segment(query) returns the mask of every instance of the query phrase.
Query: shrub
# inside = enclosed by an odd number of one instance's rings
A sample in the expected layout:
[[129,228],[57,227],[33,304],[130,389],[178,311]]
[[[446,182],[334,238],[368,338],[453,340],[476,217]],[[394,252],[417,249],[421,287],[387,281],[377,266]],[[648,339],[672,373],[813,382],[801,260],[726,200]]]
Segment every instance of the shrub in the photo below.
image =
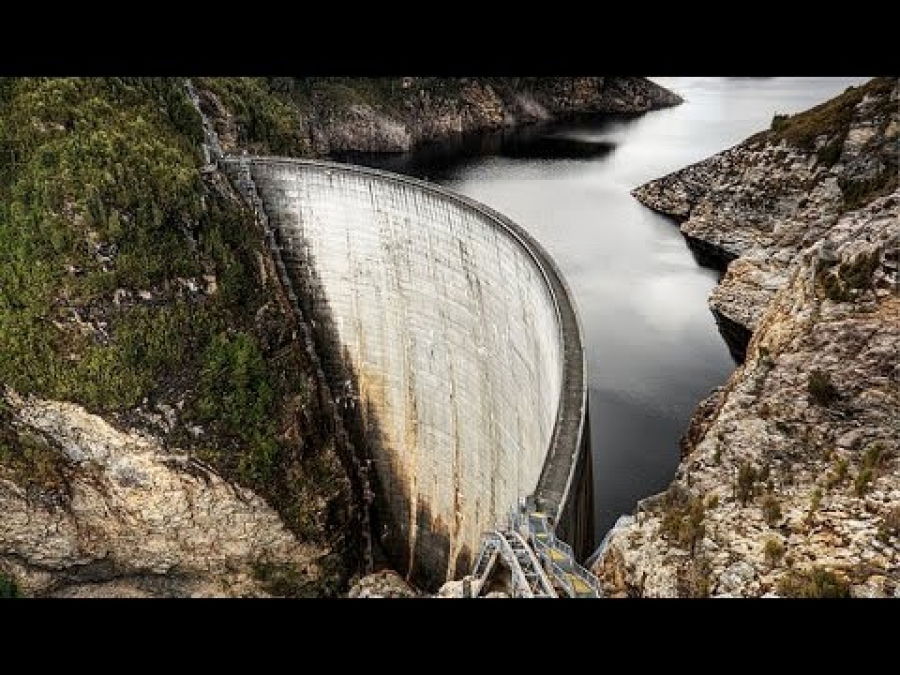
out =
[[742,463],[739,469],[737,480],[737,498],[743,506],[752,499],[755,493],[755,484],[758,478],[757,472],[754,466],[749,463]]
[[64,454],[52,447],[41,437],[6,426],[4,420],[0,418],[0,425],[5,425],[0,430],[0,464],[9,471],[8,476],[11,480],[28,491],[42,495],[45,502],[61,506],[66,504],[69,496],[65,476],[67,461]]
[[298,598],[313,597],[319,596],[318,585],[296,565],[285,563],[258,562],[253,567],[254,577],[259,581],[263,590],[271,595],[278,597]]
[[848,464],[847,460],[843,458],[837,458],[834,463],[832,469],[826,480],[826,488],[830,489],[843,483],[847,476]]
[[782,514],[778,500],[773,494],[767,494],[764,498],[762,504],[762,509],[765,522],[771,527],[773,527],[781,520]]
[[[350,517],[343,486],[334,487],[319,501],[321,486],[342,472],[325,462],[322,479],[311,475],[318,453],[333,457],[332,435],[318,401],[306,406],[310,373],[303,351],[291,342],[291,318],[278,310],[258,312],[271,294],[259,276],[258,257],[264,245],[248,211],[222,187],[221,176],[205,179],[200,170],[201,125],[180,78],[4,78],[0,80],[0,382],[22,393],[78,403],[97,413],[122,412],[128,424],[136,407],[177,406],[181,413],[166,440],[206,459],[228,480],[254,489],[276,508],[293,531],[316,518],[315,536],[329,539]],[[42,498],[64,498],[61,454],[33,439],[8,437],[0,418],[0,459],[6,474]],[[297,120],[263,92],[264,102],[244,98],[253,133],[278,148],[302,151],[309,144]],[[216,292],[187,291],[178,279],[209,274],[215,278]],[[234,101],[261,83],[229,80]],[[283,83],[272,83],[278,97],[298,94]],[[290,423],[291,444],[280,438],[281,422]],[[204,432],[195,437],[186,430],[195,417]],[[126,300],[115,305],[112,295],[119,287],[127,291]],[[309,517],[307,504],[320,504],[335,499]],[[92,325],[92,333],[72,320],[75,314]]]
[[838,180],[839,186],[843,194],[844,200],[842,211],[848,211],[857,209],[877,197],[888,194],[894,190],[898,184],[897,171],[891,167],[886,167],[874,175],[863,179],[856,178],[852,179],[843,176]]
[[871,482],[877,478],[893,457],[894,453],[890,447],[883,441],[875,441],[867,447],[863,457],[862,465],[854,482],[854,489],[856,494],[861,497],[869,490]]
[[860,254],[850,261],[841,263],[836,269],[831,265],[825,264],[819,268],[816,274],[816,279],[823,289],[827,298],[834,302],[850,302],[854,297],[854,292],[871,288],[874,274],[880,263],[881,251],[876,249],[867,254]]
[[710,586],[710,576],[711,568],[709,563],[703,555],[693,557],[686,565],[678,570],[677,579],[679,597],[698,598],[705,598],[709,596]]
[[297,102],[303,97],[299,95],[303,82],[288,82],[286,78],[270,79],[262,78],[238,77],[234,78],[198,78],[196,83],[198,87],[212,91],[233,116],[238,133],[238,142],[252,150],[283,155],[303,155],[310,151],[310,140],[305,131],[303,118]]
[[840,598],[849,597],[849,584],[840,577],[831,571],[816,567],[808,571],[791,571],[779,580],[777,588],[778,594],[784,597],[809,598]]
[[266,481],[273,471],[279,457],[279,446],[275,439],[274,412],[274,392],[270,384],[268,368],[256,341],[247,333],[221,333],[215,336],[203,355],[196,411],[198,420],[215,426],[244,446],[237,463],[237,470],[242,479],[252,484]]
[[784,553],[784,547],[778,539],[774,538],[770,538],[766,542],[764,549],[764,554],[766,561],[769,565],[774,567],[781,559]]
[[[813,150],[817,138],[824,135],[830,139],[828,146],[837,146],[838,150],[843,146],[855,108],[866,95],[877,96],[885,110],[891,110],[890,93],[893,83],[892,78],[877,78],[862,86],[855,88],[809,110],[791,116],[777,115],[773,119],[769,134],[773,140],[785,140],[790,144],[808,151]],[[836,161],[839,154],[832,150],[827,150],[819,161]]]
[[20,592],[16,583],[13,578],[1,572],[0,573],[0,599],[5,598],[15,598],[20,597]]
[[875,271],[878,267],[880,260],[880,251],[874,250],[867,254],[861,254],[857,256],[852,260],[841,264],[840,269],[840,276],[851,289],[863,289],[870,288],[872,284],[872,279]]
[[822,147],[817,152],[817,158],[820,163],[826,166],[831,166],[835,164],[841,156],[844,138],[840,137],[836,137]]
[[862,497],[867,493],[870,488],[870,484],[874,475],[873,467],[865,466],[860,469],[854,482],[854,492],[858,497]]
[[821,489],[817,488],[813,491],[812,495],[808,513],[807,516],[807,520],[811,520],[812,516],[818,509],[821,504],[822,497],[822,493]]
[[885,467],[889,461],[893,458],[894,454],[890,447],[884,441],[876,441],[867,447],[863,460],[863,465],[877,471]]
[[774,114],[770,127],[772,130],[777,131],[781,130],[785,125],[788,119],[789,119],[789,115],[783,114]]
[[697,544],[705,535],[705,526],[703,522],[706,513],[702,496],[689,497],[679,488],[675,487],[668,492],[665,499],[663,517],[661,523],[661,532],[665,538],[690,551],[693,556]]
[[837,390],[833,384],[828,373],[820,370],[813,370],[808,377],[808,392],[811,401],[822,406],[827,406],[837,400],[839,396]]
[[900,537],[900,506],[896,506],[885,516],[879,526],[878,533],[878,537],[881,541],[886,542],[892,537]]
[[819,280],[828,299],[836,303],[852,301],[853,296],[849,289],[841,280],[837,273],[831,272],[824,272],[819,276]]

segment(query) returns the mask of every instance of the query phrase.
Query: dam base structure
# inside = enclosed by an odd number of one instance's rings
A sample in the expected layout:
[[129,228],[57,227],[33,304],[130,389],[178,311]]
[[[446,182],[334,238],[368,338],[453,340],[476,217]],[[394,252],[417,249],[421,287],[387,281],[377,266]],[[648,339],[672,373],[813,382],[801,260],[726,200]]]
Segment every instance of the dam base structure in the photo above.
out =
[[265,213],[268,243],[295,308],[308,325],[329,388],[353,448],[367,499],[374,499],[373,520],[364,519],[398,571],[420,586],[432,588],[472,571],[482,547],[482,535],[503,526],[511,510],[526,496],[554,523],[555,537],[569,542],[576,559],[584,560],[593,545],[593,512],[585,360],[580,327],[572,298],[554,262],[524,230],[488,207],[433,184],[369,168],[314,160],[225,156],[218,160],[242,191]]

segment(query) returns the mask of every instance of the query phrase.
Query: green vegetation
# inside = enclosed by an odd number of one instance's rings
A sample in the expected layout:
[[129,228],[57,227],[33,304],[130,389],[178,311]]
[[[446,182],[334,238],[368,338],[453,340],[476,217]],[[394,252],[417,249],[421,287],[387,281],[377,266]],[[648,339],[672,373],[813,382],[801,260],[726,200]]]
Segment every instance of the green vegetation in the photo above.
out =
[[[407,93],[402,89],[399,78],[359,78],[337,77],[299,78],[290,77],[245,78],[198,78],[197,85],[212,92],[232,115],[237,131],[237,144],[251,152],[295,156],[312,155],[313,147],[309,128],[311,119],[341,115],[352,106],[362,104],[379,109],[399,109]],[[451,94],[460,86],[456,81],[443,78],[422,78],[432,95]]]
[[38,498],[45,504],[52,507],[67,504],[68,496],[65,479],[68,463],[63,453],[49,444],[43,437],[17,428],[11,424],[10,413],[5,404],[0,407],[0,477],[7,478],[25,489],[29,498]]
[[[874,79],[859,87],[850,87],[841,95],[809,110],[792,116],[774,115],[768,137],[776,142],[783,140],[808,152],[814,151],[818,137],[826,140],[816,151],[818,161],[825,166],[833,166],[840,159],[855,107],[868,95],[876,96],[880,102],[873,114],[886,120],[893,107],[890,98],[890,91],[895,85],[895,79],[883,77]],[[839,184],[844,196],[844,211],[858,208],[874,198],[891,192],[898,184],[896,160],[876,174],[855,181],[843,176],[839,178]]]
[[826,478],[826,488],[831,489],[841,484],[846,480],[848,471],[848,463],[846,459],[842,458],[837,458],[834,463],[831,471]]
[[877,537],[886,544],[891,537],[900,537],[900,506],[895,506],[883,519],[879,526]]
[[821,488],[817,488],[812,492],[811,500],[807,515],[807,523],[811,522],[812,516],[820,507],[823,495]]
[[13,579],[0,571],[0,599],[7,598],[15,598],[20,597],[20,592],[17,585]]
[[96,326],[106,321],[113,336],[119,330],[132,337],[150,324],[166,324],[168,317],[104,316],[97,305],[116,287],[149,289],[172,281],[177,276],[199,273],[201,260],[187,253],[183,229],[195,227],[202,209],[196,149],[199,130],[196,114],[176,91],[180,84],[171,80],[88,79],[7,79],[0,90],[0,145],[14,159],[0,176],[0,379],[21,391],[81,401],[95,409],[126,407],[149,393],[149,383],[157,377],[153,365],[118,365],[118,341],[107,342],[100,332],[73,319],[84,316]]
[[317,587],[309,582],[309,576],[296,566],[289,564],[257,563],[254,567],[254,576],[260,581],[264,591],[276,597],[290,597],[294,598],[315,597],[319,595]]
[[779,540],[773,537],[767,540],[764,549],[764,554],[767,564],[773,567],[778,564],[784,554],[784,546]]
[[198,79],[197,84],[213,92],[233,116],[238,132],[237,143],[248,150],[283,155],[304,155],[310,152],[310,141],[305,131],[305,126],[301,112],[308,107],[307,99],[295,78],[206,78]]
[[196,404],[197,419],[227,437],[236,439],[245,450],[236,460],[235,468],[239,476],[248,484],[261,484],[272,478],[279,451],[273,414],[274,396],[266,363],[255,340],[245,332],[234,335],[220,334],[215,336],[203,355],[200,382],[200,395]]
[[822,406],[829,406],[839,398],[839,394],[828,373],[820,370],[812,370],[808,377],[808,393],[811,401]]
[[[230,114],[236,131],[238,145],[253,153],[307,156],[322,151],[315,145],[314,126],[327,126],[330,121],[345,119],[353,106],[368,106],[390,118],[401,119],[421,105],[420,92],[424,91],[430,101],[459,101],[467,78],[417,77],[410,87],[404,86],[404,78],[352,77],[286,77],[246,78],[196,78],[195,83],[199,89],[212,92]],[[520,92],[532,89],[568,95],[568,85],[549,78],[489,78],[476,78],[508,98],[512,96],[510,89]]]
[[693,557],[698,542],[705,536],[705,526],[703,522],[705,515],[705,508],[702,496],[689,497],[686,492],[675,485],[666,493],[663,516],[661,523],[661,532],[664,537],[680,546],[688,549]]
[[289,563],[272,563],[265,561],[260,561],[253,566],[253,573],[265,592],[277,597],[300,598],[320,597],[324,595],[333,595],[339,592],[339,561],[332,556],[322,559],[316,562],[322,568],[319,578],[325,581],[314,583],[310,581],[311,575],[298,565]]
[[893,457],[893,453],[886,443],[882,441],[876,441],[869,446],[864,454],[862,463],[854,483],[854,490],[856,495],[860,497],[864,496],[870,488],[871,482],[877,478]]
[[868,94],[883,96],[889,108],[889,94],[894,82],[892,78],[876,78],[860,87],[850,87],[842,94],[814,108],[791,116],[783,115],[775,115],[769,132],[774,140],[784,140],[791,145],[810,151],[814,149],[816,139],[823,135],[831,139],[819,152],[819,161],[831,166],[839,157],[841,148],[846,137],[854,108]]
[[[135,409],[164,403],[180,410],[178,423],[167,440],[208,460],[227,478],[254,489],[280,512],[290,528],[307,538],[329,536],[346,520],[346,487],[336,481],[342,470],[332,463],[330,437],[310,388],[309,368],[301,348],[291,342],[291,318],[275,305],[258,275],[261,240],[251,216],[235,199],[200,174],[201,121],[186,95],[183,81],[173,78],[0,79],[0,383],[26,394],[79,403],[93,412],[131,415]],[[13,434],[0,419],[0,471],[41,494],[64,483],[61,455],[37,438]],[[288,133],[249,97],[258,135]],[[198,424],[201,433],[187,431]]]
[[773,494],[768,494],[763,498],[762,505],[763,516],[766,523],[771,527],[775,527],[782,518],[782,514],[779,501]]
[[849,583],[833,572],[817,567],[807,571],[801,571],[793,570],[780,579],[777,588],[778,594],[784,597],[809,598],[840,598],[849,597]]
[[852,260],[841,264],[836,270],[833,266],[822,266],[817,270],[816,279],[828,298],[835,302],[847,302],[852,300],[855,295],[854,291],[864,290],[872,287],[873,276],[880,263],[881,252],[876,250],[868,254],[861,254]]
[[703,555],[691,557],[684,567],[679,568],[677,575],[678,593],[679,597],[696,598],[705,598],[709,596],[711,567],[709,562]]
[[870,488],[870,484],[874,475],[873,468],[864,465],[860,470],[854,482],[854,492],[858,497],[862,497],[867,493]]
[[863,179],[849,180],[844,177],[839,178],[838,183],[844,197],[843,211],[848,211],[857,209],[863,206],[873,199],[890,193],[898,187],[898,176],[895,166]]
[[747,502],[751,500],[755,494],[757,480],[759,479],[759,475],[754,465],[748,462],[740,464],[738,472],[736,487],[736,498],[740,501],[742,506],[746,506]]

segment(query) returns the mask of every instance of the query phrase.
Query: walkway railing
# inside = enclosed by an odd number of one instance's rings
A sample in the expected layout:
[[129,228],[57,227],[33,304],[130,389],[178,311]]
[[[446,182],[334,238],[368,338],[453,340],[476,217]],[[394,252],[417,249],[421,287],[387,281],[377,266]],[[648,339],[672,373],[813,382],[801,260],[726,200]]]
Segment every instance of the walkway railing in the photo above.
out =
[[510,593],[517,597],[557,597],[561,594],[571,597],[602,597],[598,579],[576,561],[571,546],[556,537],[549,516],[522,504],[509,513],[507,531],[499,530],[486,534],[472,575],[475,579],[473,594],[477,597],[485,589],[501,558],[510,573]]

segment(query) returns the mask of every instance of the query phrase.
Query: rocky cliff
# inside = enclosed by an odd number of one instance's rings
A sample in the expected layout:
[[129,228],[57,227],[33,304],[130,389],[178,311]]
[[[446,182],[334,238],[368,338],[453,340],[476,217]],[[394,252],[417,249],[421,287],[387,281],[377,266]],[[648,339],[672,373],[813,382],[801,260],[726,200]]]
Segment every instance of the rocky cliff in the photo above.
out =
[[0,80],[0,369],[0,587],[28,595],[102,594],[209,595],[332,595],[341,591],[355,568],[359,527],[353,511],[351,488],[310,359],[297,338],[296,321],[252,215],[221,174],[204,170],[200,121],[180,79],[87,78]]
[[900,192],[897,188],[898,152],[898,88],[896,80],[878,79],[804,113],[773,120],[773,128],[707,160],[636,189],[634,194],[646,205],[680,219],[683,234],[706,255],[730,264],[710,300],[713,310],[744,334],[728,333],[746,359],[727,382],[699,406],[682,441],[683,460],[668,491],[640,502],[636,514],[615,528],[594,568],[610,595],[655,596],[900,596],[900,450],[898,446],[900,302],[897,292],[900,238]]
[[786,283],[788,269],[802,249],[824,238],[842,213],[862,206],[876,196],[886,194],[898,186],[896,82],[884,77],[848,91],[831,101],[793,117],[776,116],[771,129],[717,155],[633,190],[636,198],[649,207],[680,220],[681,231],[702,258],[728,266],[726,275],[711,297],[710,303],[738,356],[774,293]]
[[198,80],[205,111],[214,119],[225,150],[245,149],[253,153],[316,156],[349,151],[376,152],[401,152],[421,143],[470,132],[495,129],[579,113],[637,113],[681,103],[679,96],[645,79],[632,77],[523,78],[206,78]]
[[6,432],[14,431],[28,448],[27,453],[0,466],[0,535],[7,574],[13,574],[24,593],[47,596],[266,595],[261,579],[267,571],[288,570],[301,581],[320,578],[321,547],[301,541],[285,527],[278,513],[256,493],[227,481],[191,453],[178,448],[164,447],[154,437],[133,430],[123,431],[74,404],[32,399],[26,401],[11,393],[4,399]]

